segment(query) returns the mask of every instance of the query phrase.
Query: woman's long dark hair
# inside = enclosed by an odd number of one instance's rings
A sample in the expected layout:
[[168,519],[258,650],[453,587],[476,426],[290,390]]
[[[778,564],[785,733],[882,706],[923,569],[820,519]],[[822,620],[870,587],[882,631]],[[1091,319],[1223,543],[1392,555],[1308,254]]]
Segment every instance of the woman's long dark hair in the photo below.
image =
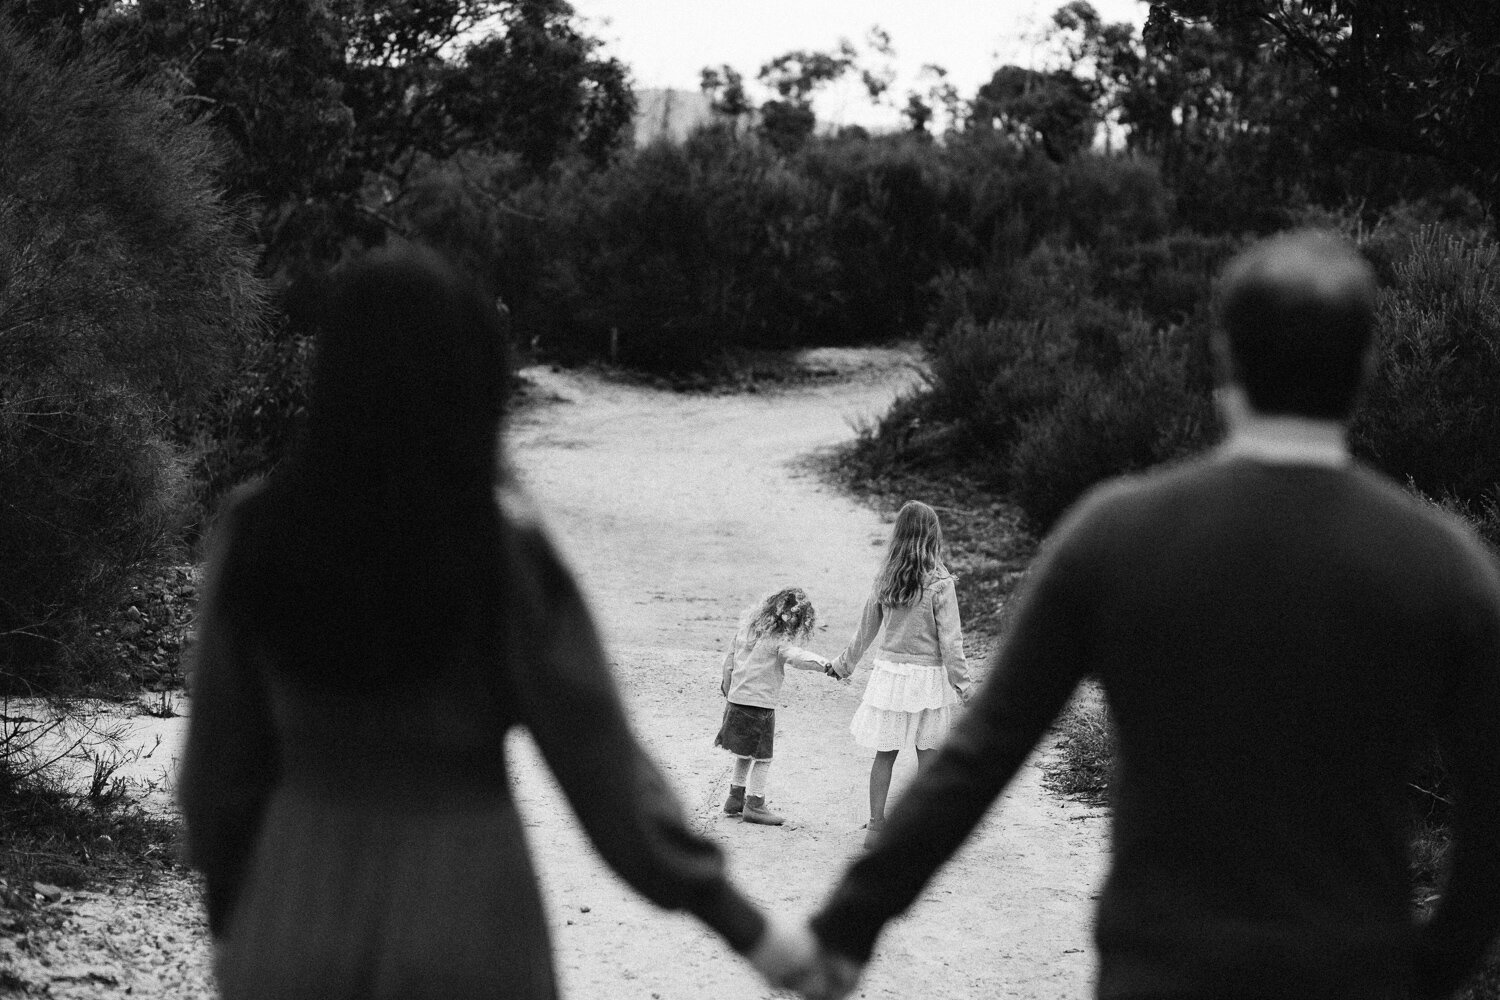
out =
[[238,514],[236,565],[242,611],[255,616],[255,631],[278,669],[304,683],[342,689],[382,686],[450,664],[460,647],[491,652],[503,617],[504,545],[495,495],[498,475],[498,428],[509,374],[503,332],[494,304],[431,251],[404,246],[372,254],[335,277],[322,316],[307,425],[295,452]]

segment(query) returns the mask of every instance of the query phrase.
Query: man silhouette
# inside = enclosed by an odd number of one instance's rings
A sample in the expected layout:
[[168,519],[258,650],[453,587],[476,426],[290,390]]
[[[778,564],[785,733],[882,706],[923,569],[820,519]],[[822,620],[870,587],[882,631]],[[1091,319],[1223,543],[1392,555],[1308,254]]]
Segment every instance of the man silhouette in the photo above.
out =
[[[839,996],[851,988],[884,923],[905,908],[981,819],[1086,675],[1100,679],[1116,726],[1112,861],[1097,911],[1098,996],[1107,1000],[1269,998],[1373,1000],[1447,995],[1471,972],[1500,923],[1500,582],[1489,552],[1469,529],[1349,459],[1344,431],[1370,363],[1375,291],[1370,269],[1351,247],[1334,236],[1305,232],[1263,241],[1232,263],[1223,280],[1215,348],[1227,441],[1198,460],[1099,486],[1073,508],[1041,548],[990,676],[934,762],[898,802],[877,848],[855,863],[810,925],[825,951],[821,975],[802,980],[809,993]],[[1430,920],[1414,921],[1408,864],[1408,784],[1415,762],[1436,737],[1455,792],[1448,873]]]

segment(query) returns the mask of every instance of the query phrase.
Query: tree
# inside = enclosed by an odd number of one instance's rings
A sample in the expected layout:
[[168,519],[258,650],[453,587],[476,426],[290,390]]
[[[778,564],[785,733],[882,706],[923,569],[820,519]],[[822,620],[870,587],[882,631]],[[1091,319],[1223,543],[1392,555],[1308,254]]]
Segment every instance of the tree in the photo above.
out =
[[979,90],[971,105],[970,127],[991,128],[1008,133],[1023,143],[1040,145],[1052,160],[1061,162],[1088,148],[1100,121],[1095,104],[1098,93],[1093,81],[1077,76],[1069,70],[1036,71],[1015,66],[1001,66]]
[[745,90],[743,77],[737,70],[724,63],[719,68],[705,67],[700,73],[700,89],[709,99],[712,113],[728,121],[730,135],[738,135],[740,122],[752,113],[753,107]]
[[90,32],[100,43],[123,52],[126,64],[135,67],[134,83],[169,85],[188,112],[220,129],[232,145],[222,178],[231,197],[253,196],[270,205],[346,192],[358,181],[345,171],[355,120],[343,97],[344,50],[350,39],[339,11],[321,2],[260,3],[254,0],[142,0],[105,11]]
[[215,180],[223,150],[206,123],[191,124],[158,92],[125,84],[121,63],[84,45],[76,59],[61,67],[0,21],[0,256],[0,682],[15,674],[44,681],[47,667],[86,656],[91,632],[135,563],[154,557],[171,541],[189,500],[180,430],[229,379],[236,351],[264,321],[265,289],[254,273],[255,255],[239,218],[223,203]]
[[382,207],[401,195],[412,168],[422,159],[444,159],[462,151],[515,153],[536,173],[575,153],[603,164],[620,144],[634,109],[628,74],[620,62],[598,56],[599,43],[576,29],[572,7],[561,0],[317,0],[142,0],[103,11],[90,31],[125,52],[139,79],[164,79],[175,89],[184,108],[223,129],[233,142],[225,178],[232,194],[253,196],[261,205],[266,271],[294,275],[305,263],[335,260],[349,241],[379,242],[392,222]]
[[601,166],[621,141],[636,108],[626,69],[618,60],[597,58],[598,42],[580,33],[571,21],[572,9],[561,0],[517,0],[498,11],[501,28],[471,45],[464,53],[458,72],[449,76],[450,86],[439,89],[440,105],[447,108],[459,130],[455,145],[469,149],[491,148],[515,153],[537,173],[571,152],[579,152]]
[[792,50],[769,61],[759,69],[757,78],[779,95],[761,105],[760,133],[772,146],[784,153],[794,152],[802,147],[815,129],[816,117],[811,105],[812,96],[817,89],[840,78],[855,65],[858,53],[847,40],[841,40],[839,48],[832,52]]
[[1313,73],[1331,100],[1333,119],[1347,144],[1435,158],[1478,191],[1493,211],[1500,196],[1500,4],[1485,0],[1287,0],[1269,6],[1237,0],[1170,0],[1152,3],[1147,44],[1171,50],[1192,23],[1208,23],[1232,38],[1247,38],[1284,61],[1301,65]]
[[929,123],[935,120],[941,108],[944,132],[959,131],[966,118],[965,104],[955,86],[948,78],[948,71],[943,67],[933,64],[924,64],[918,77],[928,82],[925,92],[908,91],[906,108],[902,112],[910,124],[912,132],[927,133]]

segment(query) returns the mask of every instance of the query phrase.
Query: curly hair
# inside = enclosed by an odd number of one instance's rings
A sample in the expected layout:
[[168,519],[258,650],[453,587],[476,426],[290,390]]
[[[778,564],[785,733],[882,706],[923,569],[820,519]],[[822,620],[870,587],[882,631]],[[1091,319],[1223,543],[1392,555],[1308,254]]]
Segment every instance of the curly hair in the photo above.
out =
[[791,639],[805,639],[812,631],[816,622],[816,611],[802,588],[788,587],[769,594],[746,611],[740,627],[752,642],[767,634],[779,635]]

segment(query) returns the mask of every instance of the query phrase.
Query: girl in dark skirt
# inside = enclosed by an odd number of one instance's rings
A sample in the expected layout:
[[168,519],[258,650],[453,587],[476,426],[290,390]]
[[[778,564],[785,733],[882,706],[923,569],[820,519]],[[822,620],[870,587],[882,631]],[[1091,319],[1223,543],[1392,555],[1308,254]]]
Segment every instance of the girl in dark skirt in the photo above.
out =
[[805,641],[815,623],[815,611],[801,588],[786,588],[768,596],[748,610],[723,661],[722,693],[729,699],[715,743],[736,755],[735,770],[724,812],[741,816],[747,822],[764,825],[781,825],[785,820],[765,807],[765,791],[774,747],[775,709],[787,666],[832,674],[830,661],[796,645],[794,641]]

